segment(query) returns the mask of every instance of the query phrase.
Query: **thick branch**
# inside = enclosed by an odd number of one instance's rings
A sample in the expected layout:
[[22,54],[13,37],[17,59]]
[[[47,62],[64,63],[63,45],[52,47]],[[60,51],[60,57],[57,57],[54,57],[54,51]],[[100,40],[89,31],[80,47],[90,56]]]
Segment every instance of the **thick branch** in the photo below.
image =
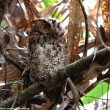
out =
[[[110,56],[110,52],[106,49],[102,49],[104,50],[99,51],[96,56],[94,60],[95,61],[91,61],[93,60],[93,55],[83,58],[77,61],[62,68],[57,71],[57,73],[52,76],[48,76],[43,79],[43,81],[41,81],[38,83],[33,85],[29,88],[25,90],[21,93],[20,93],[18,98],[17,99],[15,106],[18,106],[23,104],[27,100],[31,97],[37,94],[42,91],[44,91],[48,98],[50,98],[53,102],[57,101],[60,95],[62,87],[67,77],[70,77],[75,84],[75,82],[79,83],[81,82],[78,82],[82,72],[88,70],[91,64],[91,63],[95,62],[103,66],[104,66],[108,63]],[[10,107],[12,104],[14,100],[14,97],[10,98],[2,102],[1,101],[0,108],[5,107]]]

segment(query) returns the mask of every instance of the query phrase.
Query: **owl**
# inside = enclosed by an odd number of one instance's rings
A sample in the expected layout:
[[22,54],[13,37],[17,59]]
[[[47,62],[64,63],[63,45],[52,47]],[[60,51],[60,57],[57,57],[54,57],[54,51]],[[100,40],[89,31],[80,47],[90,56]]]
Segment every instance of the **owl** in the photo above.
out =
[[53,19],[45,18],[46,19],[41,19],[35,20],[31,22],[32,28],[32,30],[29,37],[29,44],[28,48],[29,52],[29,59],[30,75],[33,81],[34,82],[39,81],[43,77],[47,75],[52,75],[56,73],[58,69],[68,64],[68,54],[66,43],[66,41],[63,35],[63,33],[64,33],[61,25],[57,20]]

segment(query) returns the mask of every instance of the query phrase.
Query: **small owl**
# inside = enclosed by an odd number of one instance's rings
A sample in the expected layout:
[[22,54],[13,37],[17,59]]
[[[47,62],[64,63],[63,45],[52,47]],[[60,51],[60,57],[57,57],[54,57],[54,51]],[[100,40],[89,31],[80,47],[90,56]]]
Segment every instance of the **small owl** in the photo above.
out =
[[67,48],[65,39],[63,35],[63,31],[60,23],[56,22],[58,21],[54,19],[37,19],[39,20],[32,21],[32,32],[30,33],[29,44],[29,48],[28,46],[29,52],[29,56],[30,74],[33,81],[34,82],[39,81],[42,77],[46,75],[50,75],[55,74],[57,70],[67,64],[68,64],[68,61]]

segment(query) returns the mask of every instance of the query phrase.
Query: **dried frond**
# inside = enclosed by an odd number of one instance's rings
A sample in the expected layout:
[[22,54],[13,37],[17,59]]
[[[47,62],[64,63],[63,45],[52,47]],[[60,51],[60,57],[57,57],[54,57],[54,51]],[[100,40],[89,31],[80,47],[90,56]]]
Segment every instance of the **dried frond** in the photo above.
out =
[[[78,2],[79,1],[71,0],[70,3],[70,14],[69,18],[70,16],[68,30],[67,41],[69,53],[69,56],[70,62],[74,62],[76,58],[77,54],[78,46],[80,38],[80,34],[78,33],[80,33],[80,29],[81,17],[81,11],[80,6]],[[80,13],[77,13],[77,9],[79,12]]]
[[102,11],[102,15],[104,22],[104,26],[106,33],[107,38],[109,35],[110,37],[110,1],[108,0],[102,0],[101,7]]

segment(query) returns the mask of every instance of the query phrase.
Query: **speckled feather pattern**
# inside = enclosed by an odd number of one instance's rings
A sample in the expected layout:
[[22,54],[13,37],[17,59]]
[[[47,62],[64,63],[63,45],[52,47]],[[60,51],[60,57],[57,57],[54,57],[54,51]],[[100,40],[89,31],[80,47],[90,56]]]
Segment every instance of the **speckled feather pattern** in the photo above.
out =
[[29,58],[30,70],[31,76],[34,82],[38,80],[46,75],[50,75],[55,74],[57,70],[67,64],[68,64],[68,59],[66,43],[65,39],[62,34],[64,32],[61,29],[60,24],[55,21],[54,20],[55,25],[51,24],[54,22],[49,22],[45,20],[39,19],[39,20],[32,22],[33,29],[30,36],[29,41]]

